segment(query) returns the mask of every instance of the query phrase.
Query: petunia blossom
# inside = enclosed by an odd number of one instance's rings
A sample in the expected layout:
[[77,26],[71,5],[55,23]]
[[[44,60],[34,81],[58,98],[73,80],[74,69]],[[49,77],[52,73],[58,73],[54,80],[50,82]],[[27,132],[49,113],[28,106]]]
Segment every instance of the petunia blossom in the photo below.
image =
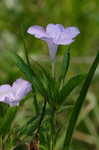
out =
[[55,60],[56,55],[58,46],[61,45],[67,45],[71,44],[74,40],[75,37],[79,34],[80,34],[80,32],[78,28],[76,27],[70,27],[64,28],[63,25],[59,24],[48,24],[46,28],[36,25],[29,27],[30,28],[26,31],[30,34],[33,35],[37,38],[41,39],[47,42],[49,49],[49,53],[51,60]]
[[12,86],[8,84],[1,85],[0,88],[0,102],[3,102],[9,104],[10,106],[14,106],[19,105],[19,103],[32,89],[31,83],[30,83],[27,81],[21,78],[17,79],[12,85]]

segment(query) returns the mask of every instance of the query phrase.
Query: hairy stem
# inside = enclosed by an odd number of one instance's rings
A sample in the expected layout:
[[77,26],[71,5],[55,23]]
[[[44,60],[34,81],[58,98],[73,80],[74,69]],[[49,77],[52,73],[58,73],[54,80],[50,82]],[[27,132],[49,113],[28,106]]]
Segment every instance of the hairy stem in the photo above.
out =
[[52,77],[55,78],[55,61],[53,61],[52,64]]

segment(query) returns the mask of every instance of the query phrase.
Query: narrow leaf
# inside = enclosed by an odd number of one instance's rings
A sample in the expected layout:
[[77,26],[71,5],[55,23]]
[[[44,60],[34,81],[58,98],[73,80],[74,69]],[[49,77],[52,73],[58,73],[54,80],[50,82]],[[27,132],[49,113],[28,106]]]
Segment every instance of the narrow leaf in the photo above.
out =
[[82,83],[83,80],[85,79],[86,75],[84,75],[80,74],[82,75],[77,75],[71,78],[63,87],[60,92],[60,95],[59,104],[62,104],[71,93],[78,85]]
[[14,53],[12,53],[13,58],[12,56],[13,60],[18,67],[27,77],[31,82],[34,78],[33,78],[35,75],[31,68],[30,68],[28,64],[26,64],[22,58],[16,54]]
[[40,79],[30,66],[24,62],[24,61],[21,57],[14,53],[12,54],[13,56],[13,60],[21,71],[22,71],[31,82],[36,89],[37,90],[39,91],[42,96],[45,96],[46,94],[46,90],[44,88],[43,84]]

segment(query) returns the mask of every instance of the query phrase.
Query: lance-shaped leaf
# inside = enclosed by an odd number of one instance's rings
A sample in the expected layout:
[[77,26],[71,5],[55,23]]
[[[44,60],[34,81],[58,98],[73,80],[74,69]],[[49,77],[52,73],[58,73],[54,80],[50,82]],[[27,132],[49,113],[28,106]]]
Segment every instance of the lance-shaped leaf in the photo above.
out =
[[38,75],[37,77],[37,75],[29,65],[25,63],[23,59],[19,56],[18,55],[13,53],[12,56],[13,54],[13,60],[21,71],[24,73],[27,78],[31,81],[33,85],[36,89],[37,90],[39,91],[42,96],[45,96],[46,94],[46,90],[44,88],[43,84],[40,79]]
[[80,74],[82,75],[77,75],[71,78],[63,87],[60,92],[59,104],[62,104],[65,100],[66,102],[66,99],[77,86],[82,83],[82,82],[85,78],[86,75],[84,75]]
[[65,139],[64,143],[63,150],[68,150],[70,149],[70,145],[72,137],[77,121],[78,118],[83,104],[88,91],[90,85],[95,72],[97,67],[99,63],[99,52],[98,52],[96,57],[91,67],[84,83],[80,92],[80,93],[79,97],[78,97],[72,112],[71,117],[69,121],[68,127],[67,130]]

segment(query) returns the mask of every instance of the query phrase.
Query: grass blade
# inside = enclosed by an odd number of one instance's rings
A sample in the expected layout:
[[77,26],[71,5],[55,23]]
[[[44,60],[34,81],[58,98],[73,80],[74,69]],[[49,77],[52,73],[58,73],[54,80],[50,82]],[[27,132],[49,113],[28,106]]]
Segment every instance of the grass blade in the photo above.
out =
[[63,148],[63,150],[69,150],[72,137],[77,121],[79,114],[85,99],[85,97],[87,93],[92,80],[94,74],[97,67],[99,63],[99,52],[98,52],[94,62],[93,63],[86,78],[86,79],[80,92],[80,94],[75,104],[74,108],[72,112],[71,119],[70,117],[69,123],[66,134],[64,143]]

